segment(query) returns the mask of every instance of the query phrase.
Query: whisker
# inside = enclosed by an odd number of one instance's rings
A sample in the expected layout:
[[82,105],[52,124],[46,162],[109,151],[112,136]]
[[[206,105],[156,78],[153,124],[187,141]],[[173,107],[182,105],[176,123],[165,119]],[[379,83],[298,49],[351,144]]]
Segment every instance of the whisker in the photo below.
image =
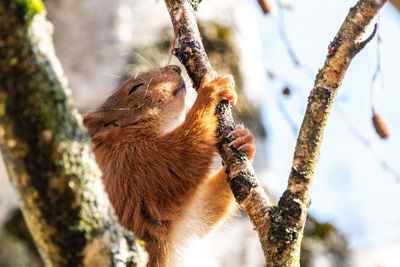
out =
[[111,108],[101,108],[101,110],[110,110],[123,111],[127,111],[131,109],[127,107],[121,108],[115,108],[109,107]]
[[167,59],[159,57],[161,58],[159,58],[159,63],[160,65],[158,66],[163,67],[170,65],[170,62],[167,61]]
[[103,74],[110,77],[121,79],[122,76],[116,74],[110,73],[106,73],[104,72]]
[[124,69],[123,74],[124,78],[128,77],[129,78],[133,77],[132,73],[129,72],[125,70]]
[[153,65],[153,68],[156,68],[160,66],[157,66],[157,56],[155,52],[155,49],[154,48],[149,45],[151,44],[147,44],[146,50],[147,50],[149,54],[150,52],[151,57],[151,61]]
[[150,61],[149,61],[139,54],[133,50],[130,51],[136,55],[136,56],[142,60],[151,68],[153,68],[153,66]]
[[153,78],[151,78],[149,82],[145,91],[145,93],[143,97],[144,99],[146,97],[150,83],[152,82]]
[[164,66],[164,61],[161,56],[162,55],[157,55],[157,60],[156,58],[157,62],[157,67],[160,68]]

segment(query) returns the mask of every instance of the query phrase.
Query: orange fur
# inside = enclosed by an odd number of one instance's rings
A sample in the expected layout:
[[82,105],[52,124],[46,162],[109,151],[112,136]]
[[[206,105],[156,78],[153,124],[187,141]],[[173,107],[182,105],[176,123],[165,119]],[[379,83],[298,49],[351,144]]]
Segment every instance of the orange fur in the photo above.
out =
[[[83,116],[84,122],[92,139],[96,159],[103,173],[103,181],[111,202],[122,225],[133,232],[146,243],[146,248],[149,254],[149,266],[154,267],[171,266],[174,261],[173,256],[179,237],[185,220],[190,217],[195,223],[189,231],[198,236],[204,235],[223,219],[229,217],[234,206],[234,200],[223,168],[211,175],[211,166],[216,150],[216,132],[217,122],[215,111],[217,103],[223,99],[236,100],[233,79],[229,76],[218,76],[213,70],[206,74],[199,89],[197,98],[182,124],[168,132],[169,127],[184,113],[184,104],[185,90],[184,83],[177,66],[168,66],[164,68],[143,73],[126,81],[96,110]],[[246,130],[238,127],[231,135],[236,139],[231,145],[244,150],[252,159],[255,149],[251,134]],[[135,92],[128,93],[135,85],[140,85]]]

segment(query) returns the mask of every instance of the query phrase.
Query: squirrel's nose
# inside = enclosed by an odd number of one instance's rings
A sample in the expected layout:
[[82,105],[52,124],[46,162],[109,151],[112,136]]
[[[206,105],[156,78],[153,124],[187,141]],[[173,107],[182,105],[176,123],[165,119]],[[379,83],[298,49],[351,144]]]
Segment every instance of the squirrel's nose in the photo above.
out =
[[179,74],[181,74],[181,70],[179,66],[175,65],[170,65],[166,67],[169,68],[173,71]]

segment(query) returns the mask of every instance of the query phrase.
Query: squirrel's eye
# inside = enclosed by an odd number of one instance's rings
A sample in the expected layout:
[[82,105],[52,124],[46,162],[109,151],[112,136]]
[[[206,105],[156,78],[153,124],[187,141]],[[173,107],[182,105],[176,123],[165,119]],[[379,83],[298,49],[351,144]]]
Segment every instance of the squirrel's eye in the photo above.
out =
[[141,84],[138,84],[132,87],[129,92],[128,95],[132,94],[133,92],[137,90],[140,86],[144,85],[144,83],[139,83]]
[[110,123],[106,123],[102,126],[107,127],[111,125],[115,126],[113,127],[118,127],[118,124],[114,122],[108,122]]

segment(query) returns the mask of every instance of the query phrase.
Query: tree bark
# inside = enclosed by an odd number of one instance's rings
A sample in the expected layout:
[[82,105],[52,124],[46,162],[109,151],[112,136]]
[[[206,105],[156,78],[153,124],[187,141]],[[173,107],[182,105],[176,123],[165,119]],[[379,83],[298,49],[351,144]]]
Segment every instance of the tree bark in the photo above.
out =
[[[298,138],[287,189],[280,199],[278,205],[272,206],[257,180],[256,175],[246,155],[228,146],[231,140],[226,136],[234,127],[234,123],[231,115],[229,103],[221,102],[217,108],[218,120],[219,152],[227,167],[229,174],[228,181],[238,203],[246,211],[258,232],[266,260],[267,266],[299,266],[301,242],[310,199],[310,192],[322,137],[329,113],[340,84],[351,60],[365,45],[372,37],[363,42],[360,41],[368,25],[386,0],[379,1],[373,0],[360,0],[350,11],[336,36],[330,46],[324,67],[320,70],[316,78],[314,87],[310,94],[308,106]],[[170,14],[178,42],[177,57],[185,66],[193,82],[195,88],[197,88],[205,72],[211,68],[201,42],[192,6],[185,0],[165,0]]]
[[310,201],[311,188],[314,176],[314,171],[318,158],[324,130],[334,100],[345,73],[352,59],[374,36],[376,28],[371,36],[364,41],[360,41],[369,24],[386,1],[366,0],[360,0],[355,6],[351,8],[340,29],[329,47],[326,61],[323,67],[316,76],[315,83],[308,100],[308,104],[298,137],[287,189],[280,199],[278,205],[270,210],[270,224],[267,260],[283,266],[299,266],[300,248],[305,222]]
[[55,56],[51,38],[52,27],[45,17],[45,11],[42,1],[14,0],[0,1],[0,145],[10,178],[20,198],[20,206],[26,221],[43,259],[47,266],[145,266],[146,256],[142,247],[132,234],[119,225],[102,185],[101,176],[93,157],[86,131],[82,126],[79,114],[71,107],[67,88],[60,64]]
[[[258,180],[256,174],[250,161],[245,153],[229,146],[229,143],[233,141],[228,135],[235,127],[231,111],[231,106],[227,101],[223,101],[216,107],[216,113],[218,117],[218,124],[217,135],[219,139],[218,149],[220,154],[226,165],[228,176],[228,181],[236,200],[249,216],[258,231],[263,247],[266,243],[265,239],[268,228],[268,210],[271,206],[271,203]],[[211,67],[202,43],[194,13],[194,9],[191,2],[184,0],[165,0],[171,18],[178,44],[175,54],[186,69],[193,83],[194,88],[198,88],[203,76]]]

